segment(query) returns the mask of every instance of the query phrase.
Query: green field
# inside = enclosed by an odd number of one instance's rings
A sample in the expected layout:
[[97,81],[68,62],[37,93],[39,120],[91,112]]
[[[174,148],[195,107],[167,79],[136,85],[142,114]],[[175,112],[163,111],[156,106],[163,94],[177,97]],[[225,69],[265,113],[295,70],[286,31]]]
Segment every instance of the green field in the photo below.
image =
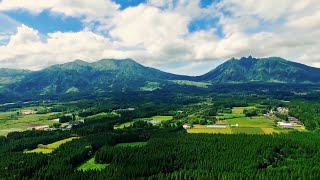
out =
[[[226,113],[220,116],[217,116],[217,119],[221,119],[216,122],[216,124],[224,124],[228,125],[227,128],[223,129],[213,128],[207,128],[206,125],[196,125],[191,129],[187,130],[188,133],[208,133],[219,134],[217,133],[226,134],[234,134],[238,133],[255,134],[269,134],[283,132],[287,132],[290,130],[279,130],[274,128],[274,124],[275,124],[274,120],[267,118],[263,116],[255,117],[251,118],[247,117],[243,114],[243,110],[246,109],[251,109],[256,107],[250,106],[248,107],[234,107],[232,110],[232,114],[228,114]],[[231,125],[235,125],[238,124],[238,127],[231,127]]]
[[164,121],[172,120],[174,118],[171,116],[153,116],[151,119],[153,120]]
[[274,121],[265,117],[250,118],[248,117],[242,117],[240,118],[228,119],[224,121],[228,124],[238,124],[240,128],[241,127],[272,127],[274,125]]
[[187,132],[190,133],[201,133],[218,134],[231,134],[232,132],[231,128],[228,127],[224,129],[217,129],[211,128],[207,128],[206,125],[193,125],[195,126],[191,129],[188,129]]
[[114,128],[115,129],[123,129],[123,128],[131,126],[134,122],[139,120],[150,121],[154,120],[161,121],[165,121],[172,120],[173,118],[173,116],[154,116],[150,118],[143,118],[135,119],[129,122],[123,123],[119,125],[115,125]]
[[260,128],[250,127],[246,127],[238,128],[240,127],[236,127],[234,128],[230,128],[232,129],[232,133],[234,134],[238,133],[253,134],[264,134],[264,131]]
[[95,159],[94,157],[84,163],[76,169],[79,170],[83,171],[94,170],[100,170],[104,169],[111,164],[99,164],[95,163]]
[[[264,134],[283,133],[287,133],[293,131],[307,131],[304,126],[300,127],[296,127],[292,129],[284,129],[279,127],[275,127],[275,120],[262,116],[255,117],[249,118],[251,117],[246,117],[243,113],[243,109],[251,109],[256,107],[250,106],[248,107],[234,107],[232,110],[232,114],[228,114],[226,113],[217,117],[218,121],[217,120],[216,124],[224,124],[229,125],[224,129],[207,128],[206,125],[196,125],[191,129],[186,130],[189,133],[208,133],[219,134],[217,133],[226,134],[234,134],[238,133],[255,134]],[[238,124],[238,127],[231,127],[231,125],[235,125]]]
[[50,144],[46,145],[39,144],[38,146],[39,147],[35,149],[30,151],[26,151],[26,153],[38,153],[49,154],[51,153],[56,149],[63,144],[64,144],[73,140],[74,139],[80,138],[78,137],[69,137],[71,138],[64,139]]
[[121,143],[116,145],[116,147],[142,147],[146,145],[148,143],[146,142],[133,142],[129,143]]
[[46,125],[51,125],[55,123],[56,122],[50,121],[49,122],[48,117],[54,113],[46,114],[42,114],[22,115],[17,115],[17,111],[11,111],[9,112],[0,112],[0,136],[2,135],[6,135],[10,132],[17,131],[22,131],[26,130],[35,126]]
[[252,106],[247,106],[249,107],[233,107],[232,110],[232,114],[243,114],[243,111],[246,109],[253,109],[256,107]]

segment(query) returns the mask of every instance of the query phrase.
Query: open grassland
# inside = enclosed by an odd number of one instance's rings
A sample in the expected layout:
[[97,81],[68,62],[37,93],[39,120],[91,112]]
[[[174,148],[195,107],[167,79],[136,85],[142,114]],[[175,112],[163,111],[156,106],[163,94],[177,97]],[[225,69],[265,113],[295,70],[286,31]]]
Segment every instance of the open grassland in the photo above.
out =
[[93,170],[100,170],[104,169],[111,164],[99,164],[95,163],[95,159],[94,157],[84,163],[80,166],[79,165],[78,170],[84,171]]
[[232,114],[243,114],[243,111],[246,109],[253,109],[256,107],[252,106],[247,106],[249,107],[233,107],[232,110]]
[[121,129],[131,126],[134,122],[135,121],[131,121],[129,122],[123,123],[119,125],[115,125],[114,128],[115,129]]
[[38,153],[49,154],[53,152],[55,150],[60,146],[63,144],[64,144],[73,140],[74,139],[80,138],[78,137],[69,137],[71,138],[64,139],[50,144],[46,145],[39,144],[38,146],[39,147],[35,149],[30,151],[26,151],[26,153]]
[[115,146],[117,147],[142,147],[146,145],[148,143],[146,142],[133,142],[129,143],[120,143]]
[[35,126],[46,125],[51,125],[55,123],[54,121],[50,121],[49,122],[48,117],[54,113],[45,114],[41,114],[23,115],[17,115],[17,112],[13,111],[9,112],[1,112],[0,115],[0,135],[6,135],[10,132],[17,131],[22,131]]
[[230,128],[228,127],[224,129],[207,128],[207,126],[205,125],[193,125],[195,126],[191,129],[188,129],[187,132],[190,133],[201,133],[218,134],[231,134],[232,132]]
[[279,131],[274,129],[275,128],[267,127],[262,127],[261,130],[265,133],[263,134],[268,134],[279,133]]
[[153,120],[164,121],[172,120],[174,118],[171,116],[153,116],[151,119]]
[[240,128],[241,127],[259,127],[257,128],[266,127],[272,127],[274,123],[274,121],[270,119],[263,117],[250,118],[248,117],[242,117],[240,118],[228,119],[224,121],[228,124],[238,124]]

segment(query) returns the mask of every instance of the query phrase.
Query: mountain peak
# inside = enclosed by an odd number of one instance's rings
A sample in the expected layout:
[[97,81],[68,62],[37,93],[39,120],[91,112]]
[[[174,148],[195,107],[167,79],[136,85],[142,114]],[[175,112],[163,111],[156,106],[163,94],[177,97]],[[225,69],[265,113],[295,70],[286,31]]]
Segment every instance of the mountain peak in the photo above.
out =
[[243,57],[238,60],[232,59],[222,64],[216,68],[202,76],[201,77],[202,80],[217,82],[221,83],[232,82],[272,82],[295,83],[320,83],[320,69],[301,64],[294,62],[288,61],[280,57],[258,58],[250,57]]
[[70,63],[81,64],[87,64],[89,63],[80,59],[77,59],[72,62]]

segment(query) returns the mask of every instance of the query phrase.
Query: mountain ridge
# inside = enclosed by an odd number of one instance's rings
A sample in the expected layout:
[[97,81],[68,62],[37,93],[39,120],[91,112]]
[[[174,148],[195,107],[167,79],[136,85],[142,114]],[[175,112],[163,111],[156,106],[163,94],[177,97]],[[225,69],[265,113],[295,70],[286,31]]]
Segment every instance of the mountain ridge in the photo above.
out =
[[247,82],[271,82],[294,83],[320,83],[320,69],[318,68],[308,66],[303,64],[290,61],[284,59],[279,57],[259,58],[261,59],[254,58],[250,56],[248,57],[243,57],[239,59],[235,59],[233,58],[220,65],[214,69],[205,74],[197,77],[202,81],[209,81],[217,83],[234,82],[238,82],[242,83]]
[[38,71],[12,70],[3,70],[0,74],[0,79],[5,79],[6,83],[0,84],[0,91],[4,88],[6,92],[13,93],[20,95],[55,95],[79,92],[85,93],[86,92],[107,92],[138,91],[144,89],[161,89],[170,84],[175,84],[173,80],[181,80],[216,83],[249,83],[253,82],[268,83],[320,83],[320,69],[302,64],[289,61],[279,57],[260,58],[260,59],[249,56],[238,59],[233,58],[223,63],[207,73],[200,76],[186,76],[169,73],[153,68],[144,66],[131,59],[102,59],[98,61],[90,63],[82,60],[77,60],[62,64],[53,65]]

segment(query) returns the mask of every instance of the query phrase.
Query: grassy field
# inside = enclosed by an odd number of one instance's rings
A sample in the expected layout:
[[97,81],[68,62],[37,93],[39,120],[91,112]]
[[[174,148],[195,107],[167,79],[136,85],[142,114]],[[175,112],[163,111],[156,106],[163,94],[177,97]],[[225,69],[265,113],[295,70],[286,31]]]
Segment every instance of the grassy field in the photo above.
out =
[[26,151],[26,153],[40,153],[47,154],[51,153],[56,149],[63,144],[64,144],[73,140],[74,139],[80,138],[78,137],[72,137],[70,138],[64,139],[50,144],[46,145],[39,144],[38,146],[39,147],[35,149],[30,151]]
[[195,126],[191,129],[188,129],[187,132],[190,133],[201,133],[218,134],[231,134],[232,132],[232,130],[228,127],[224,129],[217,129],[211,128],[207,128],[206,125],[193,125]]
[[233,107],[232,112],[232,114],[243,114],[243,110],[248,109],[253,109],[256,107],[252,106],[247,106],[249,107]]
[[263,134],[268,134],[279,133],[279,130],[274,129],[276,128],[267,127],[264,127],[260,129],[265,133]]
[[116,147],[142,147],[146,145],[148,143],[146,142],[133,142],[129,143],[121,143],[116,145]]
[[153,116],[151,119],[153,120],[164,121],[172,120],[174,118],[171,116]]
[[[232,114],[228,114],[226,113],[221,116],[216,117],[221,120],[217,120],[216,124],[224,124],[228,125],[227,128],[223,129],[207,128],[206,125],[196,125],[191,129],[187,130],[188,133],[209,133],[218,134],[216,133],[229,134],[243,133],[250,134],[269,134],[283,132],[287,132],[291,130],[289,130],[284,129],[274,128],[274,120],[267,118],[263,116],[255,117],[251,118],[247,117],[243,114],[243,110],[246,109],[250,109],[255,108],[254,106],[250,106],[248,107],[234,107],[232,110]],[[231,127],[231,125],[235,125],[238,124],[238,127]]]
[[54,113],[46,114],[37,114],[27,115],[21,116],[23,115],[17,115],[17,111],[12,111],[10,112],[1,112],[0,115],[0,135],[6,135],[10,132],[17,131],[21,131],[26,130],[30,127],[41,125],[51,125],[55,123],[56,122],[50,121],[49,122],[48,117]]
[[230,128],[232,129],[232,133],[235,134],[239,133],[252,134],[264,134],[264,132],[261,128],[251,127],[241,127],[243,128],[239,127],[241,128],[237,127],[233,127],[235,128]]
[[94,157],[84,163],[79,167],[78,166],[78,170],[84,171],[93,170],[100,170],[104,169],[111,164],[99,164],[95,163],[95,159]]
[[274,121],[265,117],[250,118],[248,117],[242,117],[240,118],[228,119],[224,121],[228,124],[238,124],[240,128],[241,127],[260,127],[258,128],[265,127],[272,127],[274,123]]
[[131,126],[134,122],[139,120],[150,121],[154,120],[161,121],[166,121],[171,120],[174,118],[171,116],[154,116],[150,118],[143,118],[135,119],[129,122],[123,123],[119,125],[115,125],[114,128],[115,129],[123,129],[123,128]]
[[[279,127],[275,127],[275,120],[263,116],[253,117],[252,118],[246,117],[243,113],[243,109],[251,109],[256,107],[250,106],[248,107],[234,107],[232,110],[232,114],[228,114],[226,113],[220,116],[217,116],[218,122],[217,120],[216,124],[223,124],[228,125],[227,128],[223,129],[207,128],[206,125],[196,125],[191,129],[186,130],[189,133],[209,133],[218,134],[216,133],[229,134],[241,133],[252,134],[264,134],[283,133],[287,133],[293,131],[307,131],[304,126],[300,127],[295,127],[292,129],[284,129]],[[238,127],[231,127],[231,125],[235,125],[238,124]]]

